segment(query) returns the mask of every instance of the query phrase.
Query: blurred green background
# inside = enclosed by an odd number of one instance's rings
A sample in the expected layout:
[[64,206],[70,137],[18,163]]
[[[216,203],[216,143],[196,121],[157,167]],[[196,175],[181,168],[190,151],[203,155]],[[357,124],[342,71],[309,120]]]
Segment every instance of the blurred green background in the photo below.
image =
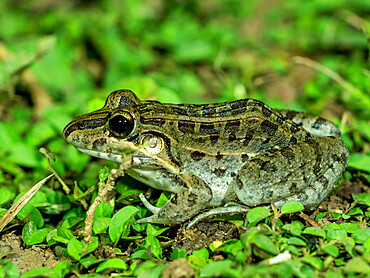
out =
[[[331,119],[340,126],[343,138],[351,153],[351,160],[343,180],[360,188],[360,192],[368,193],[370,166],[370,74],[369,68],[370,1],[360,0],[253,0],[245,1],[227,0],[177,1],[161,0],[94,1],[72,0],[1,0],[0,6],[0,217],[4,214],[18,194],[26,191],[50,172],[46,159],[37,150],[44,146],[55,155],[56,161],[51,164],[75,193],[67,194],[56,179],[37,193],[29,206],[34,213],[32,219],[43,232],[31,244],[47,241],[51,245],[53,229],[58,225],[76,232],[83,224],[86,205],[76,198],[98,181],[98,173],[103,166],[116,167],[114,163],[91,158],[65,143],[61,135],[64,126],[78,115],[101,108],[110,91],[121,89],[131,89],[142,99],[155,99],[162,102],[181,103],[204,103],[226,101],[249,97],[262,100],[272,107],[304,111]],[[365,227],[368,220],[369,193],[358,203],[366,206],[363,212],[359,207],[350,215],[336,213],[333,222],[343,217],[343,222],[355,219],[356,230],[360,222]],[[343,237],[335,236],[342,253],[335,266],[344,266],[353,255],[354,241],[351,247],[347,244],[347,231],[343,228],[340,232]],[[136,190],[121,181],[116,187],[120,195],[117,206],[127,205],[127,198],[135,195],[141,218],[147,212],[139,203]],[[111,211],[103,209],[99,212],[107,225],[97,226],[103,239],[113,210],[110,206]],[[353,260],[348,270],[368,274],[369,266],[361,259],[361,264]],[[308,264],[318,273],[322,268],[321,258],[310,257],[313,261],[300,267],[308,269]],[[360,232],[364,235],[355,245],[360,255],[369,230],[364,228]],[[133,242],[140,237],[145,238],[143,226],[135,225]],[[304,256],[310,253],[311,243],[318,239],[306,236],[307,250],[303,250]],[[339,253],[339,248],[335,253],[322,258],[329,266]],[[152,231],[159,231],[158,235],[166,230],[151,225],[146,233],[153,238]],[[370,239],[366,241],[364,257],[369,262]],[[301,252],[292,244],[289,248],[298,256]],[[148,241],[141,251],[153,244]],[[292,269],[295,270],[297,261],[292,261]],[[299,236],[304,225],[300,222]],[[282,241],[275,243],[283,249]],[[244,267],[245,261],[239,260]]]
[[141,99],[156,99],[163,102],[203,103],[234,100],[248,97],[260,99],[275,108],[295,109],[330,118],[340,125],[344,139],[351,151],[359,153],[361,163],[354,162],[357,168],[368,170],[361,159],[369,160],[370,78],[369,59],[370,1],[344,0],[318,1],[282,0],[220,1],[169,1],[161,0],[139,1],[82,1],[44,0],[17,1],[5,0],[0,3],[0,127],[0,182],[6,186],[25,178],[27,186],[32,182],[26,177],[30,175],[37,179],[48,172],[47,164],[37,150],[44,145],[57,156],[55,167],[62,175],[69,170],[78,172],[87,167],[90,158],[77,152],[73,147],[65,144],[61,136],[62,128],[76,116],[102,107],[106,98],[111,91],[124,88],[133,90]]

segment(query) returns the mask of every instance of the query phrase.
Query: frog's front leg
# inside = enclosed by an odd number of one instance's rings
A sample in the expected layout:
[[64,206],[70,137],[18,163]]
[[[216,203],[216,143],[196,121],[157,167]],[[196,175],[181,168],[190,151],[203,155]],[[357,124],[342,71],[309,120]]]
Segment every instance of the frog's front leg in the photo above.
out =
[[143,203],[149,210],[153,212],[153,215],[136,221],[136,223],[148,223],[171,224],[177,224],[189,219],[200,212],[202,210],[207,207],[212,198],[212,192],[208,185],[201,179],[190,172],[187,171],[178,175],[178,181],[181,185],[177,193],[173,195],[169,201],[161,208],[155,208],[146,201],[145,197],[141,197]]
[[234,191],[239,199],[245,204],[249,206],[253,206],[275,202],[276,207],[280,207],[286,202],[292,200],[300,201],[304,205],[306,209],[313,209],[319,205],[325,197],[329,194],[344,171],[349,161],[349,153],[344,143],[340,138],[332,137],[316,137],[306,142],[301,142],[276,151],[264,153],[253,158],[245,164],[239,172],[234,185]]

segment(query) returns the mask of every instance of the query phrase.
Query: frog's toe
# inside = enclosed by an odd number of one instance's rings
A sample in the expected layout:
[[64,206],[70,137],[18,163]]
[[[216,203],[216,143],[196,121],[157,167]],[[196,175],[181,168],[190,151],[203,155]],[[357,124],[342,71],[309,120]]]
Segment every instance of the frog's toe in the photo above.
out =
[[149,217],[143,218],[136,221],[135,224],[146,223],[152,223],[168,225],[172,225],[177,224],[170,220],[163,218],[162,218],[155,214]]
[[[140,193],[139,196],[140,199],[146,208],[151,211],[154,215],[158,214],[158,213],[160,209],[161,208],[158,208],[154,206],[145,198],[144,194]],[[149,222],[151,221],[147,221],[145,222],[141,222],[144,223]],[[150,218],[149,216],[148,218]],[[144,219],[146,219],[145,217]]]
[[143,218],[136,221],[135,222],[134,224],[149,223],[156,223],[157,217],[155,215],[151,215],[153,216]]

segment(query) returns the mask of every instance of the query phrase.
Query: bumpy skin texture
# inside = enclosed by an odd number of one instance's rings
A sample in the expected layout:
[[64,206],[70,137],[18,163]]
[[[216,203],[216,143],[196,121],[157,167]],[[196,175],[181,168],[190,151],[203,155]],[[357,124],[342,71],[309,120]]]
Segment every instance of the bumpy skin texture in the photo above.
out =
[[214,208],[203,216],[221,213],[233,213],[244,212],[250,207],[273,203],[279,208],[288,200],[298,200],[308,209],[315,209],[331,191],[347,166],[349,159],[349,152],[340,137],[340,130],[332,123],[324,119],[293,111],[274,110],[258,100],[246,99],[225,103],[201,105],[181,105],[165,104],[153,101],[141,101],[130,90],[120,90],[110,94],[104,107],[97,111],[80,116],[66,126],[64,130],[64,136],[66,140],[82,151],[101,158],[122,162],[122,148],[134,151],[132,167],[126,173],[154,188],[176,193],[161,209],[153,208],[142,196],[142,201],[155,215],[137,221],[170,224],[180,223],[193,217],[209,206]]

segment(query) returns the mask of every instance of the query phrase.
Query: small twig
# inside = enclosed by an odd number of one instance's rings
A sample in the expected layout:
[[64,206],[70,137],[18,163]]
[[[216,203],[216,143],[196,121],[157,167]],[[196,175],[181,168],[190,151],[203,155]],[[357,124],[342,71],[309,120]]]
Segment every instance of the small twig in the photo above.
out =
[[312,226],[314,227],[321,228],[322,228],[316,221],[311,218],[306,214],[301,211],[300,212],[299,216],[302,218]]
[[277,209],[277,208],[274,202],[271,202],[271,208],[274,214],[274,216],[271,221],[271,226],[273,231],[275,232],[276,226],[276,224],[281,215]]
[[344,214],[346,214],[354,208],[358,202],[358,200],[355,200],[354,202],[349,205],[351,206],[349,206],[345,209]]
[[132,160],[132,154],[128,154],[123,160],[118,169],[112,169],[108,176],[106,181],[99,182],[98,187],[98,195],[93,202],[87,212],[86,218],[85,220],[84,239],[87,244],[91,242],[93,222],[96,210],[102,201],[106,199],[110,194],[113,190],[117,179],[122,176],[124,176],[126,170],[131,166]]
[[19,212],[29,201],[40,188],[53,176],[54,176],[54,173],[53,173],[37,183],[24,195],[14,204],[11,207],[3,216],[0,220],[0,232],[2,231],[7,224],[15,218],[15,217]]
[[343,78],[337,73],[328,68],[313,60],[308,58],[299,56],[295,56],[294,58],[293,56],[293,61],[298,64],[300,64],[308,67],[320,72],[324,74],[335,81],[342,86],[345,87],[345,83],[347,83],[344,78]]
[[308,58],[297,56],[296,56],[292,58],[294,62],[308,67],[320,72],[327,76],[339,84],[344,90],[348,92],[352,95],[360,99],[365,107],[370,107],[370,100],[367,95],[361,91],[361,90],[354,86],[337,73],[313,60]]
[[49,166],[49,170],[53,173],[58,180],[62,186],[63,189],[67,195],[69,195],[71,190],[70,189],[58,174],[53,168],[51,165],[50,160],[51,158],[54,162],[55,160],[54,155],[44,148],[40,148],[39,151],[47,158],[47,162]]

